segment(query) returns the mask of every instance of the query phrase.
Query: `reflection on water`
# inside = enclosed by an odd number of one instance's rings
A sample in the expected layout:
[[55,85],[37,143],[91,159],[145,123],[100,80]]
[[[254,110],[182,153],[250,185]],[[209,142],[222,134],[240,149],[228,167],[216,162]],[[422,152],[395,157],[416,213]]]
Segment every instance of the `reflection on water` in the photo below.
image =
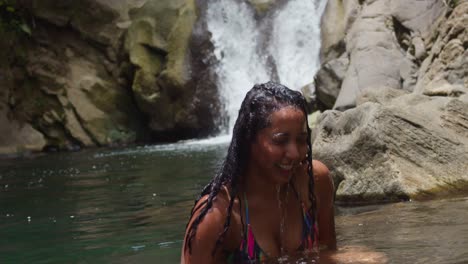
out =
[[[118,150],[99,150],[45,155],[27,159],[0,160],[0,263],[68,263],[72,262],[113,263],[178,263],[184,229],[194,198],[219,166],[226,150],[226,143],[202,145],[191,142],[181,144],[152,147],[136,147]],[[376,251],[384,252],[392,263],[468,263],[468,199],[454,199],[430,202],[411,202],[398,204],[338,209],[337,223],[338,241],[340,246],[354,245],[366,247]]]

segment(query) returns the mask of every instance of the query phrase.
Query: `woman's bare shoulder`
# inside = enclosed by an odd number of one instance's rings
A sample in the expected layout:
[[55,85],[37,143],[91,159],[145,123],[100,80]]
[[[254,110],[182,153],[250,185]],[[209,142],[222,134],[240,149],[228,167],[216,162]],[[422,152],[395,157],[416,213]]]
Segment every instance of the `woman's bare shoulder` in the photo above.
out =
[[315,179],[320,181],[329,180],[331,179],[328,167],[323,163],[322,162],[317,160],[313,160],[313,168]]
[[313,160],[314,181],[315,181],[316,188],[318,192],[317,195],[321,195],[319,194],[322,193],[332,194],[334,190],[333,181],[328,168],[325,164],[320,161],[316,160]]
[[[212,253],[221,233],[223,233],[225,224],[228,214],[229,203],[230,199],[228,193],[222,188],[216,197],[213,198],[212,204],[202,219],[197,220],[204,208],[206,208],[209,196],[207,195],[202,196],[199,201],[195,204],[193,212],[186,231],[182,256],[182,263],[218,263],[222,257],[223,250],[226,245],[221,244],[213,257]],[[195,236],[189,241],[191,250],[184,248],[188,245],[187,240],[189,238],[189,231],[196,222],[199,222],[197,223]],[[229,232],[225,234],[229,237]],[[225,239],[224,241],[229,241],[229,239]]]
[[[205,225],[212,226],[213,224],[218,225],[222,224],[223,226],[227,216],[227,210],[229,206],[229,194],[225,188],[221,188],[218,194],[212,199],[212,203],[210,207],[198,225]],[[209,195],[203,195],[195,205],[193,210],[193,214],[187,227],[188,229],[198,217],[201,213],[208,205]]]

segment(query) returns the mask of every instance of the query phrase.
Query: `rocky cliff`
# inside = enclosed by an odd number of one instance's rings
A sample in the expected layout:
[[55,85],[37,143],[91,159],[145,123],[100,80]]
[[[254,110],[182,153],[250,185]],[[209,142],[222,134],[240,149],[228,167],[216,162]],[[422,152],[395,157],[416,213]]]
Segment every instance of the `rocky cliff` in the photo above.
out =
[[325,112],[319,117],[314,144],[315,157],[323,161],[331,168],[337,188],[337,200],[345,203],[362,202],[394,201],[468,193],[468,1],[453,1],[433,0],[421,1],[391,0],[329,0],[322,22],[322,45],[321,54],[322,64],[315,81],[317,97],[320,103],[336,110]]
[[5,31],[0,32],[5,37],[0,40],[7,59],[1,62],[0,98],[0,154],[10,154],[47,149],[75,149],[84,147],[118,145],[141,141],[158,142],[207,135],[214,130],[217,111],[216,90],[201,91],[194,83],[192,71],[192,55],[190,49],[192,29],[197,19],[197,9],[193,0],[148,0],[130,1],[125,0],[107,1],[97,0],[75,1],[46,1],[24,0],[15,2],[14,9],[21,11],[23,23],[29,27],[29,34],[15,34]]

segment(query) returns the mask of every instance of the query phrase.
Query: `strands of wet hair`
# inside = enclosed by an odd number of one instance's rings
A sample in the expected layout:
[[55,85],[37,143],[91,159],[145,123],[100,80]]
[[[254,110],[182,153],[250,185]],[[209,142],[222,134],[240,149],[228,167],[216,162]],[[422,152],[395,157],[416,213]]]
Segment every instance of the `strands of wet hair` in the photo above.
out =
[[[316,218],[316,201],[314,191],[314,182],[312,162],[311,130],[308,125],[306,106],[306,101],[300,92],[292,90],[280,84],[272,82],[261,84],[256,84],[247,94],[243,101],[234,127],[232,140],[229,146],[227,154],[219,172],[215,176],[203,189],[196,201],[190,215],[184,247],[191,255],[192,249],[192,241],[196,234],[199,225],[213,205],[213,199],[216,197],[223,186],[227,187],[230,197],[226,220],[224,225],[223,232],[219,235],[211,254],[214,255],[217,249],[223,242],[226,233],[230,225],[233,205],[238,193],[239,185],[242,181],[241,177],[243,176],[250,156],[250,148],[257,134],[260,130],[269,126],[271,113],[283,107],[290,106],[295,107],[303,112],[306,118],[307,134],[307,142],[308,146],[307,155],[309,182],[309,199],[312,206],[307,210],[313,218],[314,223]],[[200,211],[189,228],[188,226],[195,214],[198,210]],[[205,195],[209,195],[207,199],[199,203],[200,199]]]

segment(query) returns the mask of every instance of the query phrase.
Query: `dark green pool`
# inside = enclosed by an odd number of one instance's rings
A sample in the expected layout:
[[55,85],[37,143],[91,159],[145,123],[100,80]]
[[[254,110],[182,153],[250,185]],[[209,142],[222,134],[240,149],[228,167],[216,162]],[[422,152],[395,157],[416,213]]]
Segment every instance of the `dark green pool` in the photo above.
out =
[[[140,147],[112,150],[91,150],[74,153],[58,153],[19,159],[0,160],[0,263],[178,263],[185,224],[194,199],[201,188],[210,178],[219,166],[227,148],[227,144],[189,144],[185,143],[165,146]],[[468,263],[468,199],[454,199],[430,202],[413,202],[390,205],[338,209],[337,224],[339,245],[363,245],[385,253],[392,263]]]

